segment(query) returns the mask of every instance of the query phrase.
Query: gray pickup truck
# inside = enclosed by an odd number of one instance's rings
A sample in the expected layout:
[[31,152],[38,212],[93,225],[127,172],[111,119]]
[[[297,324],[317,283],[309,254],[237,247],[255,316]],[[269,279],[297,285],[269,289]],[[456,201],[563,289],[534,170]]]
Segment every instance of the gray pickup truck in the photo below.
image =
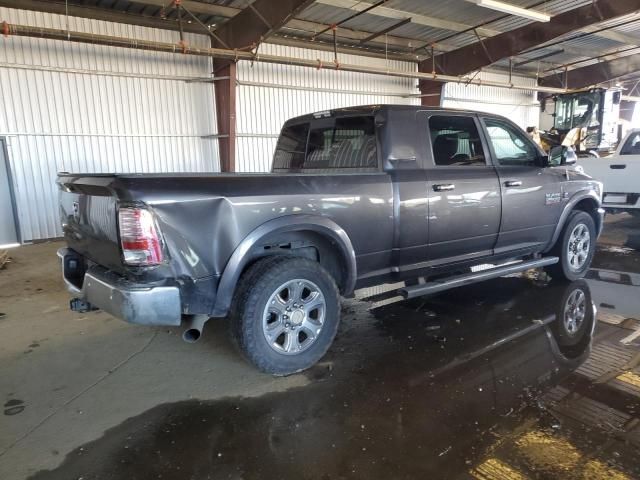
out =
[[129,322],[147,325],[185,326],[184,340],[197,341],[208,318],[230,316],[234,339],[247,358],[266,373],[287,374],[309,368],[325,354],[335,336],[340,316],[340,296],[351,296],[355,289],[384,283],[406,281],[399,293],[409,298],[533,268],[545,267],[553,277],[574,280],[586,275],[603,222],[602,184],[566,166],[576,160],[572,151],[558,148],[546,156],[521,129],[505,118],[477,112],[388,105],[355,107],[315,113],[286,121],[277,144],[271,174],[59,174],[61,220],[68,247],[60,250],[64,279],[74,296],[70,308],[81,312],[98,308]]

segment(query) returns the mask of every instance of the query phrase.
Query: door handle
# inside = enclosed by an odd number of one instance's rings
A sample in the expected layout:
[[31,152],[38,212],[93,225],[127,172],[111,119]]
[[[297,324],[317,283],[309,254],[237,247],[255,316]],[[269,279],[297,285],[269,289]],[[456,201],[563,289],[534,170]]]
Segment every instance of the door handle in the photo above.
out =
[[456,185],[452,184],[434,184],[433,186],[433,190],[437,192],[448,191],[454,190]]
[[610,169],[624,169],[626,168],[626,164],[612,164],[611,166],[610,164]]
[[507,187],[521,187],[523,182],[519,180],[514,180],[512,181],[507,181],[503,184]]

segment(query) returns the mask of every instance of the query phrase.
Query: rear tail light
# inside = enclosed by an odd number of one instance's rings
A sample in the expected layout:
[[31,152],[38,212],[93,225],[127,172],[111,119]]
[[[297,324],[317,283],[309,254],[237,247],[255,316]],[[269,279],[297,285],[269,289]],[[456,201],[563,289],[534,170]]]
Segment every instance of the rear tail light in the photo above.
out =
[[139,266],[156,265],[163,262],[163,253],[161,239],[152,214],[149,210],[143,208],[129,207],[123,207],[119,209],[119,225],[121,245],[125,264]]

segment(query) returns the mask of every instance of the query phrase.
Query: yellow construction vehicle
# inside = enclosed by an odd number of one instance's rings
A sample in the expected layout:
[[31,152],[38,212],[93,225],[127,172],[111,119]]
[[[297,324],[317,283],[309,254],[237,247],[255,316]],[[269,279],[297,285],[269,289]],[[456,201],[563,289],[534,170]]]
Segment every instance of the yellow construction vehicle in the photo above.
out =
[[[621,133],[619,127],[621,90],[617,88],[595,88],[589,90],[556,95],[552,97],[555,103],[554,120],[552,130],[539,132],[541,144],[545,151],[549,151],[553,146],[562,145],[571,147],[581,156],[600,156],[607,155],[613,152],[619,143]],[[546,108],[546,101],[542,100],[541,108]]]

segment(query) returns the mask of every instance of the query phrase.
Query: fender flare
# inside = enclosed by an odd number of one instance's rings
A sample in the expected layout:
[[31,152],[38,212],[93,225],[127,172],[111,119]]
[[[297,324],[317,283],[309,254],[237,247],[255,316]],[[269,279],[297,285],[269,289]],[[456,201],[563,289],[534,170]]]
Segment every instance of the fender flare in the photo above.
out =
[[299,231],[310,231],[322,234],[335,242],[345,263],[347,270],[347,275],[342,294],[347,295],[352,293],[355,287],[357,275],[356,257],[354,248],[348,235],[341,227],[332,220],[326,217],[302,214],[280,217],[267,221],[250,232],[240,243],[234,251],[226,265],[222,274],[218,285],[215,303],[212,313],[212,317],[223,317],[228,314],[236,287],[241,274],[248,263],[252,260],[251,251],[262,239],[271,234]]
[[[544,251],[545,253],[552,249],[559,237],[569,215],[580,201],[587,199],[594,200],[599,207],[601,202],[599,196],[592,190],[581,190],[573,195],[563,209],[555,229],[551,240],[547,245]],[[600,226],[596,225],[597,232],[600,230]]]

